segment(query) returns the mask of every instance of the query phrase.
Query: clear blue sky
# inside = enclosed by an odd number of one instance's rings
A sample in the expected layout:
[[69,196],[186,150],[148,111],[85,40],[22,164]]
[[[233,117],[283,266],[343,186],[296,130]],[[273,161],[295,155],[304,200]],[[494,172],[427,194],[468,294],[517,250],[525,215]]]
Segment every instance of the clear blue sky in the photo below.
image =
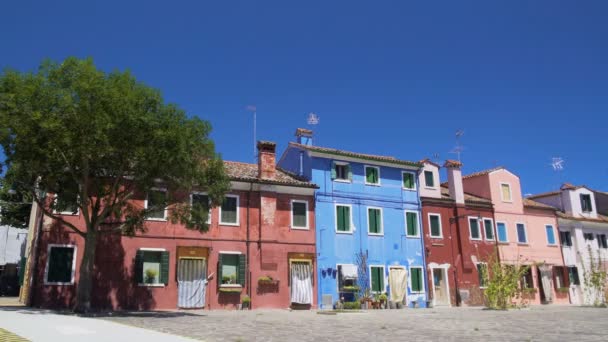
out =
[[[94,5],[87,1],[4,1],[0,8],[0,66],[32,71],[45,58],[60,60],[68,56],[93,57],[97,65],[105,70],[130,69],[141,81],[162,90],[167,101],[178,103],[184,110],[211,121],[218,151],[228,160],[252,161],[252,119],[245,107],[253,103],[258,109],[258,138],[276,141],[281,153],[297,127],[306,125],[307,112],[316,112],[322,121],[315,129],[319,145],[415,160],[438,153],[441,159],[456,157],[449,152],[455,144],[454,131],[464,129],[462,162],[466,173],[503,164],[520,176],[525,194],[557,188],[563,180],[607,190],[608,165],[606,136],[608,125],[608,1],[342,1],[218,1],[219,5],[206,1],[100,1]],[[565,170],[557,175],[550,166],[552,156],[565,159]]]

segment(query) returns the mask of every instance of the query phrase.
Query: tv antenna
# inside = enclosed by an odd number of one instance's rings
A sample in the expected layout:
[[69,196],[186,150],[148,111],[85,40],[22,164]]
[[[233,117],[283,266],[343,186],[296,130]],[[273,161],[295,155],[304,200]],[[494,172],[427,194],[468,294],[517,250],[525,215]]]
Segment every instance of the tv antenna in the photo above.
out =
[[464,130],[460,129],[455,132],[456,143],[455,147],[449,152],[457,155],[457,158],[460,163],[461,160],[461,154],[464,150],[464,146],[462,146],[460,139],[464,134]]
[[254,162],[258,161],[257,160],[257,148],[256,143],[257,145],[257,139],[256,135],[257,131],[257,107],[254,105],[247,105],[246,110],[253,113],[253,154]]
[[564,167],[564,160],[560,157],[556,157],[552,158],[552,161],[550,165],[551,165],[554,171],[563,171]]
[[308,115],[307,121],[308,125],[315,125],[319,124],[320,119],[318,115],[312,112],[311,111]]

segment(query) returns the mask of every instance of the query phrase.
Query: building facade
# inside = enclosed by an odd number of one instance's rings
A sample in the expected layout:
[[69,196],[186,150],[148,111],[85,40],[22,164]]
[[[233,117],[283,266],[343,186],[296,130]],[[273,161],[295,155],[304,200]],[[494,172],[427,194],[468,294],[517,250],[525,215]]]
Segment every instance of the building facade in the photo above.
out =
[[[120,310],[150,310],[183,308],[232,309],[239,307],[244,296],[250,296],[252,308],[315,308],[317,300],[316,279],[314,272],[316,266],[314,185],[275,167],[275,143],[259,142],[259,164],[225,162],[226,171],[231,180],[231,190],[220,207],[209,208],[209,230],[203,233],[186,229],[182,224],[175,224],[168,220],[170,208],[151,214],[145,222],[146,232],[130,237],[115,234],[101,235],[97,244],[94,276],[92,306],[97,309]],[[38,307],[70,307],[74,305],[78,276],[84,245],[83,238],[46,216],[41,223],[37,242],[32,245],[37,254],[31,270],[33,276],[27,302]],[[182,200],[208,206],[210,200],[202,190],[184,195]],[[145,208],[153,199],[167,194],[160,184],[154,196],[141,196],[133,200],[133,205]],[[79,212],[62,213],[64,219],[80,227],[84,226],[83,219]]]
[[427,290],[420,209],[418,175],[421,164],[388,157],[370,155],[314,146],[311,131],[300,129],[296,132],[297,142],[289,144],[279,163],[281,167],[318,185],[315,200],[317,231],[318,292],[319,306],[328,308],[338,301],[354,301],[364,294],[364,289],[369,287],[371,294],[387,293],[390,301],[407,305],[426,306]]
[[494,224],[493,206],[490,200],[464,193],[462,184],[461,163],[447,160],[444,166],[447,172],[448,182],[444,184],[436,191],[429,191],[424,172],[434,175],[432,179],[439,179],[439,165],[426,160],[424,160],[424,171],[421,175],[421,192],[423,232],[427,265],[430,301],[436,306],[458,306],[483,305],[484,301],[483,289],[488,262],[491,258],[498,262]]

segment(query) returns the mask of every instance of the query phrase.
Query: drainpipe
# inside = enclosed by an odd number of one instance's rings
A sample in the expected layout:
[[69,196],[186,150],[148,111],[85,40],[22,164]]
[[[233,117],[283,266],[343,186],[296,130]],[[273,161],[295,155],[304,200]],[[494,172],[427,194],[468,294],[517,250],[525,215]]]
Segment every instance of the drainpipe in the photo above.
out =
[[[247,209],[246,216],[247,214],[246,225],[246,252],[247,274],[248,279],[247,284],[247,294],[251,299],[251,286],[250,253],[250,219],[251,199],[251,195],[253,187],[253,183],[251,181],[249,192],[248,191]],[[253,301],[250,301],[250,309],[252,309]]]

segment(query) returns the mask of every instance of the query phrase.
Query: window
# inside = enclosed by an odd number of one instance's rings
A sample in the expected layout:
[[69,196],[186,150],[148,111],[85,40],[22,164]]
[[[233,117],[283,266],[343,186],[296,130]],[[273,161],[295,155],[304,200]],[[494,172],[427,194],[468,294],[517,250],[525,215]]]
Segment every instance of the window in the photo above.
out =
[[484,218],[483,221],[484,225],[484,229],[486,240],[494,240],[494,230],[493,223],[492,219],[490,219]]
[[422,269],[421,267],[410,267],[410,288],[412,292],[424,292]]
[[224,199],[222,204],[220,207],[220,224],[227,225],[232,225],[239,226],[239,197],[235,195],[227,195]]
[[338,287],[339,291],[343,292],[347,291],[351,292],[355,292],[358,288],[357,283],[357,265],[347,264],[345,265],[337,265],[338,281]]
[[382,212],[380,208],[368,208],[368,233],[371,234],[381,234],[383,233],[382,224]]
[[594,239],[594,234],[592,233],[584,233],[583,235],[585,240],[589,240],[590,241]]
[[220,251],[218,269],[218,281],[220,281],[222,286],[226,287],[233,286],[245,286],[246,270],[246,257],[244,254],[221,252]]
[[151,220],[166,220],[166,190],[160,189],[153,189],[148,193],[147,198],[145,202],[145,208],[152,210],[147,214],[146,219]]
[[418,216],[417,212],[406,211],[406,235],[410,237],[417,237],[419,236],[418,229]]
[[50,285],[68,285],[73,284],[74,279],[75,263],[76,247],[72,245],[49,245],[48,249],[45,279],[45,284]]
[[519,224],[516,224],[517,233],[518,243],[523,244],[527,244],[527,239],[525,225],[521,223],[517,223]]
[[304,229],[308,229],[308,201],[298,201],[294,200],[291,202],[292,210],[292,228]]
[[442,237],[441,216],[438,214],[429,214],[429,216],[430,236],[436,238],[440,238]]
[[598,234],[597,239],[598,237],[598,243],[599,247],[604,249],[608,249],[608,242],[607,235],[605,234]]
[[380,177],[380,172],[378,167],[366,166],[364,167],[365,171],[365,184],[372,185],[378,185],[380,184],[380,180],[379,175]]
[[429,187],[434,187],[434,175],[432,171],[424,171],[425,183],[426,186]]
[[78,196],[75,192],[74,194],[68,193],[62,193],[55,195],[54,212],[55,213],[63,215],[78,215],[79,211],[78,204]]
[[508,242],[508,238],[506,224],[502,222],[497,222],[497,227],[498,241],[501,242]]
[[146,248],[137,250],[136,259],[136,275],[138,284],[148,286],[155,286],[166,285],[168,284],[169,264],[169,252],[162,249],[144,249]]
[[351,207],[344,205],[336,205],[336,228],[337,232],[345,232],[347,233],[351,232]]
[[590,194],[580,194],[580,198],[581,206],[583,212],[591,212],[592,210],[591,198]]
[[565,247],[570,247],[572,246],[571,233],[568,231],[560,231],[560,237],[561,245]]
[[371,266],[370,269],[370,275],[371,291],[377,293],[383,292],[385,291],[384,280],[384,266]]
[[532,273],[532,268],[530,267],[529,266],[525,274],[523,274],[520,280],[520,284],[522,289],[530,288],[534,288],[533,278]]
[[350,166],[348,163],[334,162],[332,162],[332,166],[331,173],[332,180],[343,181],[347,181],[347,182],[352,180],[352,174]]
[[512,198],[510,184],[505,183],[501,183],[501,195],[502,201],[509,202],[513,201],[512,200]]
[[408,172],[403,172],[402,175],[403,187],[404,189],[413,190],[416,188],[415,177],[414,173]]
[[580,282],[577,267],[571,266],[569,267],[568,268],[568,273],[569,283],[572,285],[580,285]]
[[548,245],[556,245],[556,243],[554,231],[553,226],[549,225],[546,225],[546,229],[547,241]]
[[561,266],[555,266],[554,265],[553,270],[555,289],[558,290],[561,288],[569,287],[565,276],[565,268]]
[[210,201],[208,195],[203,193],[191,193],[191,203],[192,211],[199,213],[202,215],[206,213],[207,217],[206,224],[210,224],[211,222]]
[[470,235],[470,239],[475,240],[480,240],[482,239],[479,225],[479,219],[477,218],[470,217],[469,220]]
[[477,263],[478,279],[479,284],[480,288],[484,288],[487,287],[488,277],[488,271],[487,264],[485,263]]

